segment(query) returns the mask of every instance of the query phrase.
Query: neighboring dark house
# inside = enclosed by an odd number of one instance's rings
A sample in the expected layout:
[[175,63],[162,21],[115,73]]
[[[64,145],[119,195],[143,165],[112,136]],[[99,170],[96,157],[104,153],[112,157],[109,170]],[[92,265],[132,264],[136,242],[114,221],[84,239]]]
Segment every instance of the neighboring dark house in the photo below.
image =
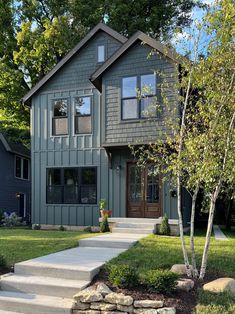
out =
[[30,220],[31,204],[31,191],[30,168],[30,158],[31,160],[30,151],[24,145],[8,141],[7,138],[0,133],[0,210],[2,210],[9,213],[14,212],[25,220]]
[[[32,152],[32,223],[46,225],[62,225],[79,226],[98,225],[99,213],[99,200],[104,197],[108,202],[108,209],[112,210],[112,217],[157,218],[167,214],[170,219],[177,219],[176,196],[168,180],[163,181],[161,175],[155,176],[151,174],[152,164],[148,164],[144,170],[139,171],[129,148],[128,144],[147,144],[154,141],[160,134],[159,129],[165,128],[164,121],[170,114],[161,102],[162,110],[160,117],[156,111],[152,111],[150,117],[145,114],[154,96],[161,97],[158,86],[160,79],[156,71],[162,70],[169,85],[178,79],[178,65],[175,54],[158,42],[139,31],[128,39],[119,34],[105,25],[100,23],[73,49],[23,98],[23,102],[31,106],[32,128],[31,146]],[[185,224],[188,220],[190,199],[183,192],[183,208]],[[148,84],[151,88],[147,98],[138,97],[137,90],[144,86]],[[166,94],[174,112],[177,91],[169,90]],[[147,56],[154,50],[151,57]]]

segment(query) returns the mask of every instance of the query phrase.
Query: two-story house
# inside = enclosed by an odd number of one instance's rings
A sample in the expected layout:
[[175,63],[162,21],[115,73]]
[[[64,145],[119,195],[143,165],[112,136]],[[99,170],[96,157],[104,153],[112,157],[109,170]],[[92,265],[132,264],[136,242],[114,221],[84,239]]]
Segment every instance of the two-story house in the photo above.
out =
[[[32,224],[39,224],[43,227],[54,226],[97,226],[99,218],[99,200],[105,198],[108,202],[108,209],[112,210],[112,217],[158,218],[166,213],[170,219],[177,219],[176,198],[168,181],[163,181],[160,174],[156,176],[151,173],[151,164],[141,170],[137,167],[128,145],[147,144],[154,141],[158,135],[159,129],[164,128],[164,121],[167,117],[163,106],[161,116],[153,109],[150,116],[145,114],[155,96],[160,96],[158,86],[160,79],[156,70],[163,70],[167,80],[178,79],[178,65],[174,54],[158,42],[138,30],[129,40],[105,25],[101,23],[94,28],[22,99],[24,103],[31,106],[31,114],[32,180]],[[138,96],[145,85],[150,86],[147,97]],[[184,194],[183,210],[187,214],[187,195]],[[174,98],[174,92],[169,91],[169,101]],[[148,57],[153,50],[152,56]]]
[[14,212],[25,220],[30,220],[31,204],[31,190],[30,167],[30,150],[22,144],[9,141],[6,136],[0,133],[0,210],[9,213]]

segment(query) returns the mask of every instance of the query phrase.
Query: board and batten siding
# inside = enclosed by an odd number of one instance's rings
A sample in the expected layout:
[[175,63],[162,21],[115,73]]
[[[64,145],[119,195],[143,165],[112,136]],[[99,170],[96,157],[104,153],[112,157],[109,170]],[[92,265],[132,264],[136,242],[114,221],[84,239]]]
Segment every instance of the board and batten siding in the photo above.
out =
[[[106,56],[110,57],[121,45],[118,41],[105,33],[100,31],[67,63],[62,67],[54,77],[52,77],[32,99],[31,120],[32,166],[32,224],[41,224],[72,225],[82,226],[97,225],[99,216],[99,208],[98,204],[87,205],[83,204],[46,204],[46,184],[47,180],[46,176],[47,168],[60,167],[74,167],[93,166],[97,167],[97,204],[100,198],[104,198],[108,199],[108,179],[109,175],[108,160],[105,150],[101,146],[101,137],[102,123],[100,113],[100,94],[91,83],[89,79],[91,75],[98,67],[97,61],[97,46],[101,44],[105,44]],[[74,135],[74,115],[73,100],[75,96],[82,96],[85,95],[92,95],[92,134],[86,135]],[[52,100],[59,98],[68,98],[69,135],[64,136],[52,136]]]
[[[178,91],[175,88],[175,83],[178,78],[178,74],[177,65],[167,58],[162,55],[156,53],[149,57],[151,51],[150,47],[139,42],[134,45],[113,65],[111,69],[104,74],[102,84],[102,106],[103,116],[105,120],[105,128],[102,137],[102,143],[109,145],[114,144],[116,145],[146,143],[154,141],[159,136],[166,131],[169,132],[164,121],[169,118],[168,114],[173,114],[175,108],[178,115],[178,108],[176,95]],[[121,86],[123,77],[132,76],[137,76],[154,73],[154,71],[160,71],[161,75],[156,74],[156,79],[157,85],[163,82],[167,82],[168,86],[167,91],[165,89],[165,94],[171,107],[170,111],[162,103],[160,117],[154,120],[146,119],[121,121]]]

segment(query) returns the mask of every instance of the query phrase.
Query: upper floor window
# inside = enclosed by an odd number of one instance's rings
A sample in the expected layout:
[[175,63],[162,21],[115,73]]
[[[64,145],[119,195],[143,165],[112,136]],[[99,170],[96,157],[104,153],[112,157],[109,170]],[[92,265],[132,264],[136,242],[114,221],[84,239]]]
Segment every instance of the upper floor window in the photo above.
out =
[[121,104],[122,108],[122,120],[134,119],[138,119],[152,117],[156,117],[157,115],[156,96],[156,82],[156,78],[155,74],[147,74],[145,75],[128,77],[122,78],[122,99]]
[[80,167],[78,168],[51,168],[47,170],[47,203],[52,204],[97,204],[97,172],[96,167]]
[[97,50],[97,59],[98,63],[101,63],[105,61],[105,45],[98,45]]
[[22,157],[16,156],[15,159],[15,176],[20,179],[29,180],[29,160]]
[[87,134],[91,133],[91,96],[85,96],[81,97],[75,97],[75,134]]
[[53,100],[53,113],[52,134],[55,135],[67,135],[68,133],[68,100],[66,99],[56,99],[58,100]]

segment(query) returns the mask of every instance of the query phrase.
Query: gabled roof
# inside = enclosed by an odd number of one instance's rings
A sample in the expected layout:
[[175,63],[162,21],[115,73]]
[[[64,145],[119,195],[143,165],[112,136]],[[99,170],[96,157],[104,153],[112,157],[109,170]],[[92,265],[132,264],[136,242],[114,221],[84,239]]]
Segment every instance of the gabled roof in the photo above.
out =
[[1,132],[0,135],[0,140],[5,148],[8,152],[19,155],[25,157],[30,158],[31,154],[30,155],[30,150],[25,146],[23,144],[19,143],[10,142]]
[[67,54],[56,66],[37,83],[21,100],[22,102],[27,104],[30,100],[33,95],[55,74],[58,70],[64,66],[64,64],[68,62],[83,46],[99,31],[103,31],[114,38],[118,41],[123,44],[127,41],[127,38],[123,36],[106,25],[102,23],[99,23]]
[[97,89],[101,91],[102,87],[101,78],[104,72],[116,62],[132,45],[138,41],[140,41],[144,44],[146,44],[155,50],[159,51],[161,53],[176,63],[179,63],[179,59],[177,53],[159,42],[140,31],[138,31],[118,49],[105,63],[94,72],[90,79],[91,81]]

